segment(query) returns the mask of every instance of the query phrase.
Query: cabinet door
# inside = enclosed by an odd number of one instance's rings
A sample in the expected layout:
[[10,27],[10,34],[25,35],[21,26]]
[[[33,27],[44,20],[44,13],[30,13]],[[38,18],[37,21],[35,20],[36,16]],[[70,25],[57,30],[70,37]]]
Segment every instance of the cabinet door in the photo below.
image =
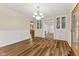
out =
[[73,34],[74,32],[73,40],[74,48],[78,48],[78,18],[76,13],[74,16],[73,14],[73,31],[74,29]]

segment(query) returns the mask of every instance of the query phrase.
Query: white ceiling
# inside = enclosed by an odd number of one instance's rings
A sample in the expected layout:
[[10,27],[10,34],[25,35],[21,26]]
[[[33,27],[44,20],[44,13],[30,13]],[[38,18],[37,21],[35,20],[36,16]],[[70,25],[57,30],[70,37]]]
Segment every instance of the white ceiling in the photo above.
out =
[[45,18],[51,17],[59,15],[68,14],[73,4],[74,3],[38,3],[40,4],[34,3],[3,3],[5,4],[0,4],[1,5],[5,6],[6,7],[14,10],[18,12],[19,12],[24,15],[30,19],[32,19],[33,13],[34,11],[35,13],[37,5],[41,6],[40,7],[40,11],[43,13],[44,13]]

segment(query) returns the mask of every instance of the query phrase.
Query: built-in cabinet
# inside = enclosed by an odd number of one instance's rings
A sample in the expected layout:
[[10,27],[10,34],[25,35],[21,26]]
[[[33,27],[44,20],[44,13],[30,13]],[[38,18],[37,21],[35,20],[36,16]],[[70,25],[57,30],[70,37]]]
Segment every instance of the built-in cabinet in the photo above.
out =
[[69,42],[68,40],[70,39],[69,36],[70,32],[69,31],[69,17],[66,13],[66,15],[60,15],[56,16],[55,21],[55,33],[54,31],[55,35],[55,39],[61,40],[65,40]]
[[43,24],[42,19],[40,20],[35,20],[34,18],[33,22],[34,20],[35,32],[35,37],[42,37],[43,35]]
[[78,3],[72,11],[71,16],[71,44],[72,48],[76,54],[77,55],[79,55],[79,5]]
[[58,16],[56,19],[56,28],[59,29],[65,29],[66,27],[66,16]]

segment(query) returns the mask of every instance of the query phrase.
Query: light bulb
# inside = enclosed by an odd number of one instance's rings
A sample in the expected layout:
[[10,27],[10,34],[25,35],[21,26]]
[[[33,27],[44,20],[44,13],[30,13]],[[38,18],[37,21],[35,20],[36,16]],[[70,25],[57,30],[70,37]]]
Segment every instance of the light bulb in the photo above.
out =
[[42,18],[40,16],[36,16],[36,19],[39,20]]
[[41,17],[44,18],[43,14]]
[[40,13],[40,15],[43,15],[43,13]]
[[35,17],[35,15],[32,16]]
[[34,13],[34,15],[37,15],[37,13]]

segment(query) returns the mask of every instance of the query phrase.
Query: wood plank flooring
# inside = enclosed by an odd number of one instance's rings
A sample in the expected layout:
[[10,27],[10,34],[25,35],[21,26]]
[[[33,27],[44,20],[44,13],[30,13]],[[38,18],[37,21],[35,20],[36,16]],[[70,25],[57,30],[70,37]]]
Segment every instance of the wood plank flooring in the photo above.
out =
[[35,39],[32,43],[30,39],[19,42],[14,44],[10,45],[0,48],[0,55],[3,56],[75,56],[75,54],[72,49],[67,42],[68,41],[56,40],[50,40],[42,38],[35,38]]

